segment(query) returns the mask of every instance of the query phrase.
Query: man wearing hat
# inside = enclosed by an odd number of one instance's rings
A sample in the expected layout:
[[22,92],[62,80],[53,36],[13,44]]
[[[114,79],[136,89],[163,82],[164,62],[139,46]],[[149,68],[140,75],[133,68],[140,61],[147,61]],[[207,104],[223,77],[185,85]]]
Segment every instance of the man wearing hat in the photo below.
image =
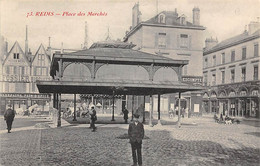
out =
[[8,109],[6,110],[4,114],[4,118],[6,121],[8,133],[12,133],[9,131],[11,130],[13,121],[15,116],[15,112],[12,108],[11,105],[8,105]]
[[91,118],[91,124],[92,132],[95,132],[96,131],[95,122],[97,119],[96,112],[94,106],[91,106],[90,117],[91,115],[90,120]]
[[[133,121],[129,124],[128,133],[131,145],[132,151],[133,162],[133,166],[137,166],[137,161],[138,161],[138,165],[141,166],[142,164],[142,155],[141,151],[142,145],[142,140],[144,137],[144,128],[143,124],[138,121],[139,117],[139,115],[138,114],[134,114],[133,117],[134,117]],[[136,157],[136,153],[137,151],[137,155]],[[138,159],[137,158],[138,156]]]

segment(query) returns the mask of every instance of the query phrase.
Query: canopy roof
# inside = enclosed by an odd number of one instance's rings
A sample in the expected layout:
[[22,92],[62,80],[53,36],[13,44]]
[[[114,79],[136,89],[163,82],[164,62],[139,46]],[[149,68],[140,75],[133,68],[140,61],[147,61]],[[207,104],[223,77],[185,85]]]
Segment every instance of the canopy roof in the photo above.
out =
[[90,62],[95,61],[100,63],[119,64],[125,64],[140,65],[149,64],[149,66],[152,62],[154,65],[169,66],[181,66],[186,65],[188,64],[188,60],[176,60],[162,56],[143,52],[125,48],[109,48],[97,47],[85,50],[82,50],[70,53],[54,53],[53,58],[51,66],[51,76],[53,76],[54,75],[56,70],[58,70],[58,62],[61,58],[64,62]]
[[[104,79],[104,80],[93,78],[91,80],[81,81],[65,81],[59,78],[59,80],[47,81],[37,81],[37,86],[40,93],[54,93],[77,94],[86,94],[129,95],[144,95],[165,94],[170,93],[201,90],[202,87],[185,84],[179,81],[172,82],[170,81],[162,81],[144,80],[140,81],[134,80],[112,80]],[[55,53],[53,56],[50,73],[53,78],[58,70],[59,72],[59,62],[63,63],[65,62],[74,63],[91,62],[91,64],[96,64],[100,63],[107,64],[134,65],[139,65],[167,67],[178,67],[179,69],[183,66],[188,64],[188,60],[176,60],[161,56],[147,53],[130,49],[133,44],[127,45],[120,43],[113,43],[112,44],[110,40],[108,43],[104,43],[104,42],[93,44],[90,49],[67,53]],[[128,70],[127,66],[124,70]]]
[[146,95],[163,94],[180,92],[193,91],[201,90],[203,88],[199,86],[194,86],[186,84],[179,82],[169,82],[165,81],[161,82],[147,81],[134,81],[126,80],[128,81],[118,80],[114,81],[110,80],[90,80],[82,82],[68,81],[38,81],[37,84],[40,93],[56,93],[79,94],[101,94],[112,95],[114,90],[114,94],[119,95]]

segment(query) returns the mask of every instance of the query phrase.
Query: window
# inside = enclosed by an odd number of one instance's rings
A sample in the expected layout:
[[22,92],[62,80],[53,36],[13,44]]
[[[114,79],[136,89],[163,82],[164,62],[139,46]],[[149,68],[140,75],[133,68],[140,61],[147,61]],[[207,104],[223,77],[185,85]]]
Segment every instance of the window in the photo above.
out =
[[254,57],[260,56],[259,55],[259,47],[258,43],[254,45]]
[[44,75],[42,76],[46,75],[46,68],[42,68],[42,74],[40,75]]
[[181,17],[180,21],[181,19],[181,24],[184,25],[186,25],[186,21],[185,17]]
[[254,66],[254,75],[253,76],[254,80],[258,80],[258,66]]
[[38,60],[44,60],[45,58],[44,54],[38,54]]
[[32,83],[32,92],[35,92],[36,90],[36,83]]
[[34,67],[33,74],[35,77],[37,72],[37,67]]
[[221,81],[223,85],[225,82],[225,71],[221,71]]
[[208,59],[206,57],[204,60],[204,66],[205,68],[208,67]]
[[158,47],[161,48],[166,48],[166,33],[159,33],[158,40]]
[[10,74],[10,70],[9,66],[6,66],[5,71],[6,73],[4,74],[8,74],[6,75]]
[[216,85],[216,74],[214,72],[212,75],[212,84],[213,86]]
[[213,58],[213,66],[216,66],[216,55],[214,55]]
[[187,66],[186,64],[183,68],[183,75],[187,75]]
[[165,23],[164,15],[160,15],[159,19],[159,23]]
[[222,53],[221,56],[221,64],[224,64],[225,62],[225,53]]
[[18,67],[17,66],[13,66],[13,73],[14,75],[18,74],[18,69],[17,71]]
[[234,62],[235,60],[235,51],[231,51],[231,62]]
[[235,79],[235,69],[231,69],[231,83],[234,83]]
[[247,68],[243,67],[241,73],[241,81],[246,81],[246,69]]
[[181,34],[180,37],[180,47],[183,48],[189,48],[189,42],[188,35],[186,34]]
[[36,69],[36,75],[39,75],[37,76],[41,75],[41,69],[42,68],[38,67]]
[[13,54],[14,56],[13,60],[14,59],[19,59],[19,53],[15,53]]
[[246,59],[246,47],[245,47],[243,48],[242,49],[242,60]]
[[18,67],[20,68],[20,73],[18,74],[22,75],[26,75],[25,71],[25,67],[23,66]]
[[9,83],[7,81],[5,84],[5,92],[7,92],[8,94],[9,90]]
[[208,73],[204,74],[204,86],[207,86],[208,79],[207,74]]

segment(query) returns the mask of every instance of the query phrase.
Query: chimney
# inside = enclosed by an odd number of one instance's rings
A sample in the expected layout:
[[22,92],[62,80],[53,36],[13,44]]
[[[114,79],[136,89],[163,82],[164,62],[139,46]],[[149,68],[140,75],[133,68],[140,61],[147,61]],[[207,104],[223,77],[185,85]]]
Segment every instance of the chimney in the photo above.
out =
[[205,41],[205,49],[208,50],[212,48],[218,44],[218,42],[217,38],[215,39],[214,40],[211,36],[211,38],[207,38]]
[[84,44],[83,49],[87,49],[88,47],[88,30],[87,21],[85,21],[85,33]]
[[28,26],[26,24],[26,34],[25,47],[25,54],[27,57],[28,53]]
[[136,3],[132,9],[132,26],[133,28],[141,22],[141,15],[142,15],[140,11],[139,10],[139,3],[137,3],[137,5]]
[[260,29],[260,24],[259,20],[258,20],[254,22],[252,21],[250,22],[248,26],[248,34],[250,35],[254,33],[255,32]]
[[200,9],[198,7],[194,7],[193,10],[193,25],[200,25]]

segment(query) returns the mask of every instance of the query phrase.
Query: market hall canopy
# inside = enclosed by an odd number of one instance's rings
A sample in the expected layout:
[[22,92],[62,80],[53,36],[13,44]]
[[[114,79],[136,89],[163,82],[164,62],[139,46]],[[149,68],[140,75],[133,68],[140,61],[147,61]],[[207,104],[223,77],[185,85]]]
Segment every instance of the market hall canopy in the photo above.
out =
[[50,73],[53,78],[53,81],[37,81],[37,86],[40,93],[52,93],[75,94],[106,94],[110,95],[114,94],[121,95],[144,95],[165,94],[170,93],[201,90],[202,87],[183,83],[181,82],[182,74],[181,76],[182,67],[188,64],[188,60],[175,60],[162,56],[143,52],[131,49],[135,45],[118,42],[109,43],[102,42],[92,44],[91,49],[81,50],[76,52],[66,53],[57,52],[53,56]]

